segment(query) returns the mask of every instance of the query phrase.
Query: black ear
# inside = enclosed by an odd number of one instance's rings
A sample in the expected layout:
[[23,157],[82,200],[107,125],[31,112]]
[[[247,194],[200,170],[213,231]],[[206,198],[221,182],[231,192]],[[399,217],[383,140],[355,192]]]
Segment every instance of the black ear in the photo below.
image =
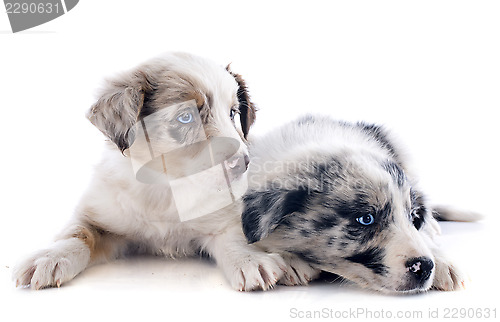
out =
[[304,188],[300,188],[296,190],[288,190],[280,189],[264,191],[259,191],[251,190],[243,197],[244,207],[242,218],[243,231],[247,239],[248,243],[254,243],[266,237],[277,228],[282,221],[288,216],[296,212],[304,212],[307,205],[308,190]]
[[255,121],[256,117],[256,113],[257,109],[254,104],[251,100],[245,80],[243,79],[241,75],[235,73],[230,70],[230,64],[225,68],[235,79],[239,87],[237,93],[239,103],[240,117],[240,122],[244,137],[246,139],[251,126],[252,126]]
[[151,75],[144,70],[138,69],[131,73],[125,74],[118,78],[108,82],[97,102],[91,108],[87,114],[87,118],[102,132],[117,145],[122,152],[130,146],[129,131],[137,121],[146,97],[153,91],[154,87]]

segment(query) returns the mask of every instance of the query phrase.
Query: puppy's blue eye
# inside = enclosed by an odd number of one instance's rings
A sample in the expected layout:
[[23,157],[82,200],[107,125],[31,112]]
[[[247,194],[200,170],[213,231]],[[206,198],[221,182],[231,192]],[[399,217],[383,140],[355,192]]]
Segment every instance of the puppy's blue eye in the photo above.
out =
[[363,216],[361,216],[355,219],[361,224],[366,226],[369,225],[370,225],[374,222],[374,218],[373,215],[369,214]]
[[191,123],[193,121],[193,117],[191,113],[187,112],[177,117],[177,119],[180,123],[185,124]]

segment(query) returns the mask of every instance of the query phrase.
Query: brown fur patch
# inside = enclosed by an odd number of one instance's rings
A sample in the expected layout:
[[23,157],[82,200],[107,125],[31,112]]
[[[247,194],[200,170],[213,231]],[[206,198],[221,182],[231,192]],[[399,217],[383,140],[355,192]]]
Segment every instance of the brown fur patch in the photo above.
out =
[[80,223],[69,230],[62,238],[77,238],[83,241],[90,251],[91,263],[94,263],[115,257],[125,244],[125,240],[119,236],[108,232],[91,224]]
[[74,238],[78,238],[82,240],[89,248],[92,254],[95,248],[96,240],[96,238],[92,232],[87,227],[79,226],[72,236]]
[[192,100],[194,99],[199,110],[200,109],[205,105],[205,96],[201,93],[197,91],[193,91],[186,93],[186,100]]
[[104,91],[99,99],[91,108],[87,116],[91,123],[95,126],[115,143],[122,152],[129,147],[129,129],[135,124],[142,109],[147,96],[158,86],[154,82],[152,76],[143,71],[138,71],[124,79],[111,82]]

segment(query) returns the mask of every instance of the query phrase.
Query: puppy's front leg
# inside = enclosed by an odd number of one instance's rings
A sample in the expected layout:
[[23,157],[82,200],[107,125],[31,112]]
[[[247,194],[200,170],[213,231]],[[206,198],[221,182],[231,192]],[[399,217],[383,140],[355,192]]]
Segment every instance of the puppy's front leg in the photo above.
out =
[[83,222],[71,226],[64,230],[60,237],[50,248],[39,251],[29,257],[14,268],[13,277],[17,286],[22,285],[29,285],[36,290],[47,287],[58,286],[72,279],[90,265],[98,262],[108,257],[112,257],[124,244],[124,240],[116,236],[102,230],[92,225]]
[[463,289],[465,289],[466,275],[444,255],[443,255],[441,251],[437,249],[433,251],[435,258],[435,273],[432,288],[443,291],[453,291]]
[[259,289],[266,290],[273,287],[282,276],[287,267],[280,255],[265,252],[256,246],[248,244],[240,227],[238,226],[230,229],[223,233],[211,237],[207,243],[205,248],[222,269],[234,289],[241,291],[249,291]]
[[277,283],[289,286],[300,285],[307,285],[311,281],[317,278],[321,271],[315,268],[308,263],[303,260],[296,255],[286,252],[280,254],[285,261],[287,265],[286,270],[283,277]]

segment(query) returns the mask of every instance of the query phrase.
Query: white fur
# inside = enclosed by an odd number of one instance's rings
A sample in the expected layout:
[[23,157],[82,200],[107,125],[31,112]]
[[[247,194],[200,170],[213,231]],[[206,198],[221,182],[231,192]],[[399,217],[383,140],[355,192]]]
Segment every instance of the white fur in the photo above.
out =
[[[102,162],[96,167],[95,174],[90,186],[82,198],[71,223],[51,247],[36,253],[18,265],[13,276],[18,285],[30,285],[36,289],[60,285],[72,279],[89,265],[111,259],[133,250],[175,257],[206,252],[215,259],[234,288],[240,290],[266,289],[273,286],[283,274],[285,264],[279,255],[265,253],[253,245],[248,245],[242,232],[240,220],[241,206],[238,201],[210,214],[189,221],[181,221],[176,211],[169,184],[147,184],[137,181],[127,149],[122,154],[113,143],[107,142]],[[185,54],[169,54],[142,65],[138,69],[111,82],[89,114],[90,120],[112,139],[116,135],[123,135],[131,124],[121,124],[107,128],[108,124],[113,122],[117,112],[122,115],[122,119],[135,118],[136,104],[141,95],[134,93],[134,82],[145,74],[156,80],[160,87],[164,79],[182,89],[188,82],[201,97],[210,97],[211,124],[204,124],[206,132],[213,136],[233,138],[241,143],[238,153],[246,153],[246,146],[229,115],[230,108],[238,102],[236,96],[238,86],[233,76],[224,68],[202,58]],[[172,143],[163,136],[161,141],[155,142],[155,149],[172,148]],[[247,179],[245,175],[234,181],[234,186]],[[189,185],[180,189],[188,197]],[[173,97],[178,93],[168,93]],[[122,100],[116,105],[115,100]]]

